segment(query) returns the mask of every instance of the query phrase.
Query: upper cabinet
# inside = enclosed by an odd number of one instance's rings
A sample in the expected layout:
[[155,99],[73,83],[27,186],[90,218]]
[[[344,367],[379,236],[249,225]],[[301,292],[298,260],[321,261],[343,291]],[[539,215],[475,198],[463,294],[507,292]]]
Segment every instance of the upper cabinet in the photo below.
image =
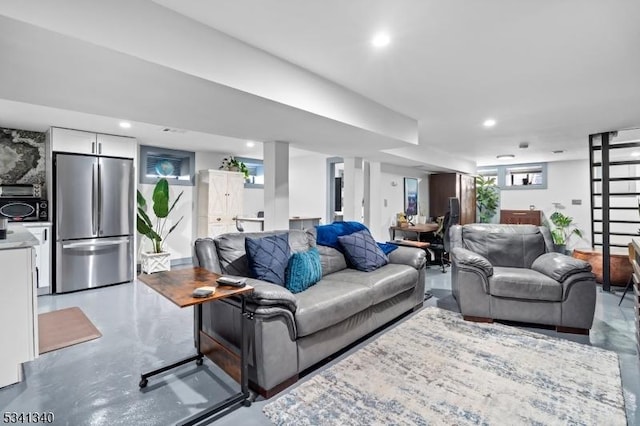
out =
[[128,158],[136,158],[137,143],[135,138],[101,134],[83,131],[53,127],[50,130],[50,138],[51,150],[54,152],[63,152]]

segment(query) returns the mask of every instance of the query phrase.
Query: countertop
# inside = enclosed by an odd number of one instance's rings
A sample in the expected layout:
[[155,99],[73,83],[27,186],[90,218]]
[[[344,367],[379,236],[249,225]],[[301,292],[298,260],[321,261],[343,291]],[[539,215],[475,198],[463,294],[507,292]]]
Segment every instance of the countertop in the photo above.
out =
[[37,246],[40,244],[36,237],[25,227],[21,224],[15,223],[8,223],[7,239],[0,239],[0,250],[4,250]]
[[27,228],[34,227],[50,227],[52,226],[52,222],[48,221],[35,221],[33,222],[20,222],[20,224]]
[[[264,218],[252,217],[237,217],[238,222],[239,221],[254,222],[264,222]],[[295,221],[314,220],[319,220],[322,218],[320,217],[305,217],[293,216],[288,219],[291,221]]]

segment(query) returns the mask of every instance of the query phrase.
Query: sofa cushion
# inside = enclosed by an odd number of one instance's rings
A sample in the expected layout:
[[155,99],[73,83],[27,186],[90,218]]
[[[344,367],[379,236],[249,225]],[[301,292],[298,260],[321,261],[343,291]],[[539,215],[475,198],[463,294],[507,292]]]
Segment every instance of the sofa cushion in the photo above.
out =
[[400,264],[387,264],[376,270],[371,272],[365,273],[352,269],[347,269],[337,272],[326,277],[324,279],[330,281],[338,281],[354,283],[366,286],[371,290],[373,304],[377,304],[391,298],[396,295],[413,288],[417,282],[419,274],[418,270],[408,265]]
[[234,233],[230,233],[218,235],[214,239],[217,255],[222,273],[227,275],[248,276],[250,275],[245,249],[245,238],[259,238],[278,234],[287,233],[291,252],[298,252],[307,250],[315,245],[314,237],[301,230],[290,230],[288,231],[278,231]]
[[367,308],[372,305],[372,292],[367,286],[351,282],[337,281],[330,281],[323,279],[305,291],[295,294],[297,301],[297,308],[295,318],[298,337],[309,335],[338,323]]
[[322,267],[320,261],[320,257],[317,248],[314,247],[305,252],[293,253],[289,259],[288,265],[286,271],[286,282],[285,287],[293,293],[298,293],[307,289],[312,285],[318,282],[322,277]]
[[338,238],[341,236],[352,234],[352,233],[368,229],[365,225],[359,222],[351,221],[339,221],[324,225],[319,225],[315,226],[316,234],[316,240],[318,245],[327,246],[342,251],[343,249],[339,242]]
[[317,244],[317,248],[320,255],[320,259],[322,267],[323,277],[333,273],[347,268],[346,260],[342,252],[334,248],[326,246],[318,245]]
[[493,296],[530,300],[536,300],[560,302],[563,296],[563,288],[561,284],[555,280],[539,272],[530,269],[506,267],[493,267],[494,274],[489,279],[489,293]]
[[245,238],[245,244],[246,252],[249,268],[251,278],[259,279],[265,281],[284,286],[286,281],[285,272],[290,256],[290,251],[288,241],[288,234],[284,233],[255,239],[253,238]]
[[493,266],[523,268],[530,268],[534,260],[546,252],[545,239],[539,227],[532,225],[510,225],[471,224],[463,226],[462,233],[465,248],[486,258]]
[[338,237],[338,241],[345,251],[345,256],[353,267],[364,272],[370,272],[388,263],[388,257],[384,254],[367,229],[362,231],[356,232],[351,234]]

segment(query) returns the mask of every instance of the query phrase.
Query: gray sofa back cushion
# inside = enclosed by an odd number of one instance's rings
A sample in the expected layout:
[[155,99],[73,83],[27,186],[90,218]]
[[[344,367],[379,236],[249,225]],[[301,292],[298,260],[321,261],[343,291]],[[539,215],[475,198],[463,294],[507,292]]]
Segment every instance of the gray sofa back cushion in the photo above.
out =
[[301,230],[287,230],[283,231],[276,231],[245,233],[231,233],[219,235],[214,238],[218,259],[220,264],[220,268],[223,274],[243,276],[249,276],[249,271],[247,259],[245,251],[245,238],[259,238],[284,233],[288,233],[289,245],[292,252],[300,252],[308,250],[315,245],[315,241],[311,240],[311,235]]
[[545,238],[539,227],[532,225],[469,224],[462,227],[462,233],[463,247],[484,257],[494,266],[503,267],[530,268],[534,260],[546,252]]

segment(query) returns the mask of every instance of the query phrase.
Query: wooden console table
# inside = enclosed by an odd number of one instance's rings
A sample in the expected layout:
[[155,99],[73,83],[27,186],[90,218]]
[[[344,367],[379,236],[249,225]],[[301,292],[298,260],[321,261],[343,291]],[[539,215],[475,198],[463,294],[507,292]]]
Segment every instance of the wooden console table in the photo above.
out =
[[[178,424],[182,426],[198,424],[216,414],[237,404],[247,406],[251,405],[250,395],[248,387],[248,338],[247,321],[251,318],[246,311],[245,295],[253,291],[253,287],[247,285],[240,288],[218,285],[216,282],[220,275],[211,272],[203,268],[197,267],[149,274],[142,274],[138,276],[139,280],[181,308],[194,306],[195,338],[197,353],[194,355],[171,364],[141,375],[139,387],[145,388],[148,382],[148,378],[193,361],[198,365],[202,365],[204,355],[200,350],[200,333],[202,329],[202,304],[225,299],[232,296],[238,296],[241,300],[241,314],[243,318],[241,330],[240,383],[240,392],[186,419]],[[204,286],[216,287],[216,291],[208,297],[202,298],[195,298],[191,296],[195,289]]]

